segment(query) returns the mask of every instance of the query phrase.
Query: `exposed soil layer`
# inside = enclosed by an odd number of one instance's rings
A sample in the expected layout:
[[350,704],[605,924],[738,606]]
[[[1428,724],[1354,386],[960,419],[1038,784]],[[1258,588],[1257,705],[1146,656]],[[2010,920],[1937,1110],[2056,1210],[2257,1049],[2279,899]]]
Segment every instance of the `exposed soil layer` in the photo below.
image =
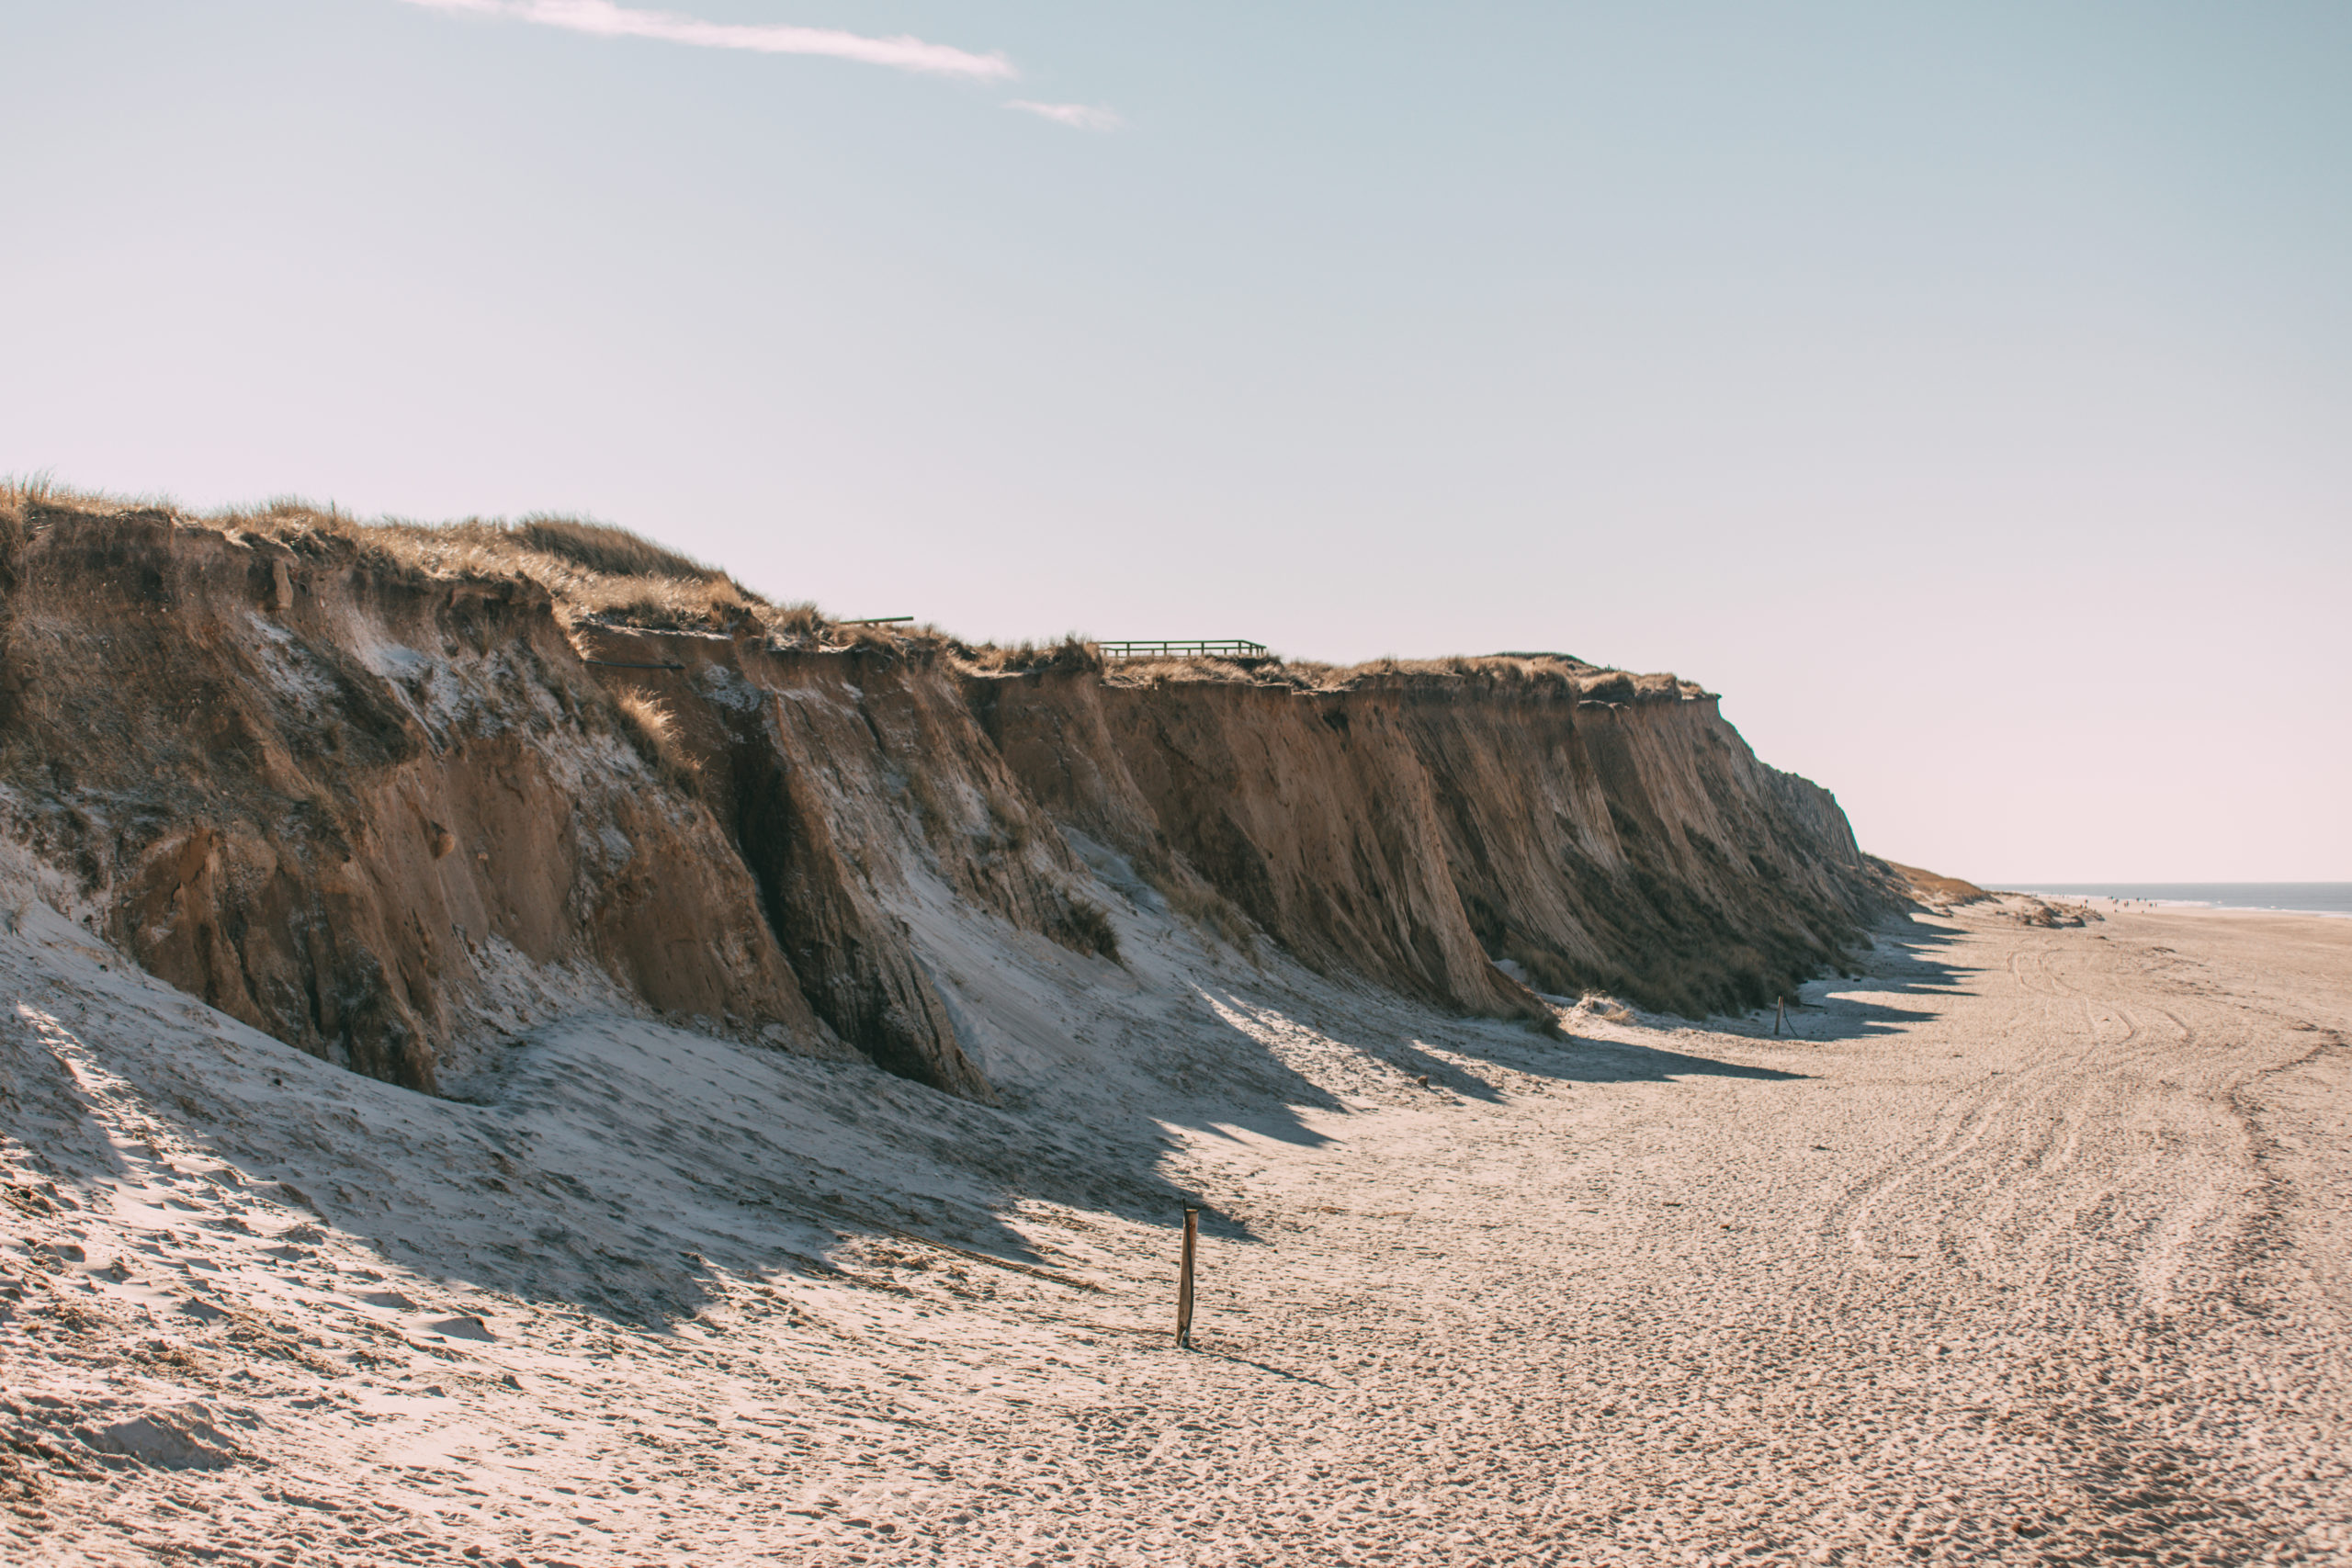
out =
[[1889,878],[1860,851],[1832,795],[1808,782],[1761,764],[1718,712],[1715,696],[1668,677],[1528,678],[1419,673],[1365,679],[1336,692],[1205,681],[1105,685],[1084,671],[995,676],[974,682],[977,706],[1024,784],[1057,815],[1147,863],[1175,856],[1312,967],[1364,972],[1408,994],[1473,1010],[1520,1011],[1524,989],[1489,960],[1507,960],[1538,990],[1569,996],[1598,988],[1692,1016],[1762,1003],[1837,959],[1862,926],[1892,906]]
[[728,632],[645,628],[566,614],[529,578],[435,573],[332,532],[279,536],[193,525],[166,512],[32,507],[8,543],[0,624],[0,809],[58,904],[163,977],[275,1037],[374,1077],[431,1091],[532,1020],[533,976],[553,964],[596,976],[630,1006],[813,1055],[863,1055],[895,1073],[975,1099],[992,1095],[943,987],[939,907],[1115,965],[1122,918],[1170,909],[1241,953],[1270,940],[1323,975],[1349,974],[1464,1014],[1549,1019],[1534,993],[1600,988],[1691,1014],[1758,1003],[1836,961],[1894,896],[1826,791],[1760,764],[1698,687],[1544,659],[1363,678],[1323,691],[1270,679],[1118,677],[1086,660],[992,671],[935,638],[791,645],[748,614]]
[[547,595],[526,581],[439,581],[177,525],[162,513],[90,518],[70,513],[40,520],[15,555],[0,631],[0,784],[15,833],[55,876],[54,897],[160,976],[270,1034],[374,1077],[430,1091],[450,1043],[497,1029],[491,979],[503,960],[590,965],[655,1010],[836,1055],[843,1051],[813,1013],[760,909],[752,878],[706,807],[662,782],[629,746],[616,712],[552,617]]

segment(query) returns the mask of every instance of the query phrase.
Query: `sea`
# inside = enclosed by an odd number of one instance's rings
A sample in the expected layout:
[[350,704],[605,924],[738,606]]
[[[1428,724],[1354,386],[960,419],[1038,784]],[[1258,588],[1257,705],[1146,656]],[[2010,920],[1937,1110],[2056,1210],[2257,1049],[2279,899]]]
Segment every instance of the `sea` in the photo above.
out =
[[2352,882],[2297,882],[2290,883],[2006,883],[1999,885],[2035,894],[2149,900],[2163,904],[2211,908],[2301,912],[2352,917]]

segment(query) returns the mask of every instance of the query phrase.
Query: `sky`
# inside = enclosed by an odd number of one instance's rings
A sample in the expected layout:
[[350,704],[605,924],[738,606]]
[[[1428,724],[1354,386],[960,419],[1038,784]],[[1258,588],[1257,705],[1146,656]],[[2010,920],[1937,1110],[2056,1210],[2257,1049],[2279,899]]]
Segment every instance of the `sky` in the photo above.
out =
[[1762,757],[1836,790],[1867,850],[1977,880],[2352,879],[2352,6],[2323,3],[1374,4],[986,0],[9,0],[2,6],[0,471],[204,508],[288,493],[417,520],[560,512],[624,524],[837,615],[916,615],[970,637],[1248,637],[1324,660],[1539,649],[1702,681]]

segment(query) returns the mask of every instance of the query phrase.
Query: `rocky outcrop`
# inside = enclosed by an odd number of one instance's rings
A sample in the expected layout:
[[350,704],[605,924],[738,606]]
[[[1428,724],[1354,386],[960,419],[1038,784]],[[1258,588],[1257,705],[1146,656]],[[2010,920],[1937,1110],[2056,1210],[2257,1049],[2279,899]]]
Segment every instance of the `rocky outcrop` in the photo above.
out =
[[567,612],[529,579],[427,570],[360,536],[312,530],[284,537],[189,524],[167,512],[56,508],[28,513],[0,561],[0,814],[74,909],[157,975],[267,1032],[367,1073],[430,1091],[451,1059],[513,1027],[550,976],[711,1028],[817,1055],[855,1055],[954,1093],[989,1098],[939,980],[939,918],[1114,962],[1121,920],[1185,918],[1249,952],[1269,942],[1306,964],[1473,1013],[1549,1017],[1532,991],[1597,986],[1685,1011],[1753,1001],[1830,959],[1882,906],[1885,891],[1826,792],[1760,765],[1697,688],[1538,658],[1478,661],[1455,672],[1362,672],[1317,686],[1227,670],[1132,680],[1077,656],[1023,672],[991,671],[935,638],[793,641],[748,614],[726,630],[662,629]]

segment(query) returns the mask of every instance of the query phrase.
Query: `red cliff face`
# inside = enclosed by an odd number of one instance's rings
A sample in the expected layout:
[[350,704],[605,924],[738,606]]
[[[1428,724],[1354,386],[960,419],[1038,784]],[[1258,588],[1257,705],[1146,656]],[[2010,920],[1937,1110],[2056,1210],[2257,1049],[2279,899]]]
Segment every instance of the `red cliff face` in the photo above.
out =
[[[855,1055],[951,1092],[989,1098],[940,986],[938,932],[952,926],[1045,938],[1092,961],[1115,960],[1123,922],[1186,918],[1247,952],[1269,942],[1307,965],[1479,1014],[1549,1016],[1497,958],[1550,992],[1594,986],[1685,1011],[1754,1001],[1832,957],[1883,904],[1883,885],[1826,792],[1760,765],[1696,688],[1539,661],[1485,661],[1466,674],[1363,675],[1325,691],[1233,677],[1131,682],[1079,660],[1025,674],[984,673],[933,639],[794,649],[747,620],[738,637],[560,621],[548,592],[527,580],[436,576],[332,534],[280,540],[185,525],[164,513],[34,509],[9,547],[0,601],[0,821],[51,897],[161,976],[284,1041],[420,1090],[541,1011],[600,997],[805,1053]],[[1097,877],[1102,852],[1126,861],[1142,881]]]

